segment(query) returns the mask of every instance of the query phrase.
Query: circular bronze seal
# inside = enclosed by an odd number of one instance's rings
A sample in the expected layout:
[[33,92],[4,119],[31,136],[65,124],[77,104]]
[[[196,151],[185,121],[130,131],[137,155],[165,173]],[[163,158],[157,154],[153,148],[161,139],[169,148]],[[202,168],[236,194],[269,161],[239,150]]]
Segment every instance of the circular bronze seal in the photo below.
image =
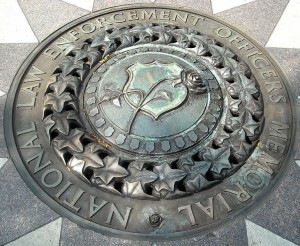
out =
[[284,172],[291,157],[295,131],[295,116],[292,99],[286,79],[278,66],[263,48],[246,35],[235,28],[213,17],[192,11],[168,6],[134,5],[96,12],[72,22],[50,36],[38,46],[21,67],[15,78],[9,93],[5,111],[6,140],[11,155],[18,170],[31,189],[46,203],[57,212],[84,226],[110,235],[130,238],[160,240],[205,233],[246,212],[261,201],[272,189]]

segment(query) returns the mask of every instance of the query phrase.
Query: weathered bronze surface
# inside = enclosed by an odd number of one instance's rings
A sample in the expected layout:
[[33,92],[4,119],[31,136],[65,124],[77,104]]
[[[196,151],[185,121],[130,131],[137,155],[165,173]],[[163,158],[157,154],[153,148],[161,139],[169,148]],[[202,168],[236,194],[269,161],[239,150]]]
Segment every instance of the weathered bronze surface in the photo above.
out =
[[5,115],[6,139],[10,153],[18,170],[31,189],[46,203],[57,212],[84,226],[110,235],[140,239],[162,240],[205,233],[244,213],[257,204],[270,192],[287,167],[294,141],[295,123],[292,99],[284,75],[271,57],[250,38],[235,28],[210,16],[169,6],[136,5],[97,12],[74,21],[47,38],[28,58],[20,69],[9,92]]

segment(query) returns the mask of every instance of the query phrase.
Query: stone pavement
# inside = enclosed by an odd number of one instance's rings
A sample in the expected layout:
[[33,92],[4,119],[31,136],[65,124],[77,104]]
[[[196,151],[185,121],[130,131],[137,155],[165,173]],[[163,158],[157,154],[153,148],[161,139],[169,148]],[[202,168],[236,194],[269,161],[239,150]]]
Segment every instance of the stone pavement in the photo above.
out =
[[81,227],[55,213],[35,196],[27,187],[17,172],[8,154],[5,144],[3,129],[3,113],[7,93],[14,76],[22,62],[37,45],[52,32],[69,22],[75,19],[94,11],[113,6],[135,3],[171,4],[183,6],[214,15],[237,26],[261,43],[275,57],[286,73],[296,97],[298,97],[297,107],[300,103],[300,31],[299,27],[300,19],[300,0],[163,0],[105,0],[0,0],[0,57],[1,61],[0,86],[0,212],[0,245],[12,245],[16,246],[39,245],[51,246],[62,245],[168,245],[266,245],[300,245],[300,195],[299,191],[300,169],[300,152],[299,147],[290,169],[282,182],[260,207],[243,218],[239,218],[222,228],[204,237],[199,237],[178,241],[160,243],[140,242],[107,237]]

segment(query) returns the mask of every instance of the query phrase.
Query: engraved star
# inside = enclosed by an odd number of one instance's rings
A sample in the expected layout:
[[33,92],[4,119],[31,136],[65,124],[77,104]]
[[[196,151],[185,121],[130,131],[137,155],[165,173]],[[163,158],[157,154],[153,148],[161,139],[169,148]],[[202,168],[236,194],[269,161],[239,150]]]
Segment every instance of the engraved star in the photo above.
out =
[[239,112],[240,106],[242,102],[242,100],[234,99],[235,100],[231,99],[229,101],[229,108],[231,112],[231,113],[236,114]]
[[172,30],[172,32],[176,38],[179,45],[183,48],[189,47],[191,43],[193,38],[196,34],[197,32],[189,28],[184,27],[184,28]]
[[228,147],[221,147],[223,148],[216,149],[210,148],[206,148],[204,153],[203,156],[204,161],[210,161],[212,164],[211,172],[212,171],[219,173],[225,168],[231,168],[231,165],[229,161],[230,152],[230,148]]
[[133,32],[132,32],[126,28],[121,28],[118,30],[116,30],[111,33],[110,37],[115,39],[118,38],[120,39],[121,43],[119,47],[118,46],[118,50],[121,49],[131,46],[134,42],[135,39],[134,36]]
[[79,74],[81,79],[82,79],[86,76],[85,75],[89,69],[89,66],[86,64],[81,60],[76,60],[75,57],[66,56],[62,62],[61,61],[60,67],[64,76],[70,75],[71,73],[75,71]]
[[144,168],[141,170],[135,169],[137,168],[131,167],[133,168],[129,168],[128,170],[130,174],[129,176],[124,179],[126,181],[131,182],[129,183],[137,181],[141,183],[143,187],[146,183],[150,183],[154,181],[158,178],[158,175],[156,173],[149,171]]
[[147,197],[151,197],[145,193],[140,182],[139,181],[133,182],[131,182],[125,181],[123,186],[122,188],[123,194],[131,197],[142,198]]
[[99,178],[105,185],[107,185],[115,178],[126,177],[128,174],[128,172],[122,167],[118,164],[119,162],[119,158],[117,157],[107,156],[103,159],[104,167],[99,168],[96,170],[94,172],[93,178],[95,179]]
[[184,182],[186,187],[187,191],[193,192],[197,192],[207,187],[210,183],[205,177],[206,173],[207,173],[211,166],[211,162],[203,161],[195,161],[195,165],[194,166],[190,166],[185,169],[188,173],[188,174]]
[[207,53],[208,49],[207,42],[208,44],[208,38],[204,37],[206,36],[197,35],[193,35],[192,39],[192,43],[195,44],[196,48],[195,46],[194,51],[197,53],[195,54],[202,56],[200,55],[205,55]]
[[256,87],[256,83],[252,79],[248,79],[245,75],[239,74],[238,77],[243,86],[242,90],[241,91],[241,97],[246,99],[247,101],[247,98],[251,98],[252,99],[251,95],[253,95],[257,93],[258,91]]
[[170,31],[172,28],[173,27],[166,28],[166,26],[164,25],[160,25],[152,27],[153,33],[158,34],[159,37],[158,40],[152,42],[154,43],[159,44],[166,44],[170,42],[172,40],[173,36],[170,32]]
[[92,48],[96,48],[101,47],[101,48],[104,52],[102,55],[102,57],[104,57],[108,54],[116,50],[117,46],[113,38],[111,38],[109,33],[105,32],[106,33],[101,33],[94,36],[91,46]]
[[51,129],[55,124],[55,123],[51,118],[52,115],[48,115],[43,121],[44,125],[44,128],[49,139],[50,141],[50,134],[49,134]]
[[83,147],[81,142],[80,139],[84,133],[84,132],[81,131],[77,129],[73,129],[70,133],[69,135],[65,135],[61,134],[57,136],[54,140],[55,143],[56,141],[58,149],[68,148],[76,152],[81,152],[83,151]]
[[133,167],[129,167],[128,171],[129,171],[130,175],[124,179],[124,185],[122,189],[123,190],[123,194],[133,197],[141,198],[146,197],[152,197],[145,193],[145,192],[143,188],[145,184],[150,183],[154,181],[159,177],[154,173],[145,169],[139,170]]
[[169,165],[165,162],[160,165],[153,168],[153,172],[157,174],[158,178],[153,184],[154,189],[159,192],[163,190],[173,191],[176,182],[183,179],[187,174],[186,172],[181,170],[175,169],[171,169]]
[[245,122],[242,127],[245,131],[248,137],[249,136],[254,136],[255,132],[255,130],[259,127],[259,123],[253,120],[252,116],[249,111],[246,111]]
[[88,183],[90,183],[90,182],[85,176],[83,172],[84,172],[84,170],[85,162],[82,160],[76,158],[76,156],[73,156],[69,161],[67,164],[67,165],[73,172],[73,173],[84,181]]
[[[55,130],[55,129],[62,133],[66,135],[69,134],[70,127],[70,123],[69,120],[77,121],[78,125],[82,126],[82,124],[79,119],[78,114],[73,110],[69,110],[71,111],[65,111],[61,113],[58,113],[55,111],[50,115],[45,118],[44,121],[47,124],[46,127],[48,131],[51,130]],[[56,123],[52,126],[54,127],[50,127],[51,125],[51,121]]]
[[229,131],[234,131],[241,128],[243,124],[244,120],[242,119],[244,118],[242,114],[241,116],[236,117],[232,116],[228,116],[226,119],[225,125],[226,129],[231,130]]
[[101,148],[97,145],[93,143],[91,143],[87,145],[84,152],[80,154],[75,154],[75,155],[78,160],[82,160],[84,162],[84,166],[85,168],[88,167],[96,168],[103,167],[104,165],[102,160],[99,156],[99,151]]
[[89,58],[88,59],[91,64],[89,65],[92,67],[97,63],[99,62],[102,56],[100,52],[99,52],[97,48],[89,47],[91,46],[86,43],[85,42],[81,48],[74,49],[73,52],[75,55],[75,60],[84,60],[85,58]]
[[227,132],[226,133],[223,129],[222,131],[219,131],[214,139],[214,144],[218,146],[222,146],[221,145],[224,141],[225,140],[231,137],[230,136]]
[[263,113],[263,104],[261,98],[257,101],[255,100],[251,100],[251,101],[246,103],[245,108],[246,109],[253,115],[257,118],[258,118],[258,119],[262,117]]
[[224,59],[230,57],[228,58],[233,58],[235,56],[229,49],[225,47],[221,47],[217,45],[212,44],[208,46],[210,53],[212,54],[211,59],[211,64],[214,66],[216,66],[220,64]]
[[230,57],[224,57],[223,66],[231,69],[232,71],[232,75],[240,75],[238,74],[244,75],[248,73],[249,72],[249,68],[246,64],[245,62],[241,61],[237,61],[234,59]]
[[69,92],[65,92],[60,95],[55,92],[51,93],[48,93],[46,96],[45,105],[48,105],[52,107],[55,111],[60,112],[62,111],[66,103],[73,100]]
[[153,24],[143,23],[139,23],[135,25],[131,30],[134,34],[138,35],[140,40],[135,44],[138,44],[147,43],[151,42],[151,38],[153,35],[153,29],[152,31]]
[[57,76],[54,82],[49,85],[49,88],[55,91],[56,94],[61,95],[62,93],[67,91],[67,89],[72,89],[75,95],[78,96],[79,94],[79,90],[80,80],[76,77],[71,75],[65,76],[59,75],[61,76]]
[[248,144],[245,140],[245,131],[243,130],[239,130],[241,131],[235,131],[234,134],[233,132],[231,137],[228,141],[227,144],[232,150],[233,155],[235,156],[238,162],[244,161],[246,158],[252,147],[252,145]]

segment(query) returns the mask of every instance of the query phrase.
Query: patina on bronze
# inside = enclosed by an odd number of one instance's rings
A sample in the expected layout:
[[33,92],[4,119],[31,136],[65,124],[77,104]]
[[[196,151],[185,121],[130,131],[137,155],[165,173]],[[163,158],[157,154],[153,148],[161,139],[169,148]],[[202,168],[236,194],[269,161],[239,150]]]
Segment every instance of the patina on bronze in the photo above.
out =
[[150,5],[135,5],[100,11],[74,21],[53,34],[38,46],[21,67],[10,90],[5,112],[6,141],[11,155],[18,170],[31,189],[46,203],[57,212],[84,226],[110,235],[130,238],[160,240],[203,234],[246,212],[261,201],[272,189],[287,167],[293,146],[295,127],[293,104],[285,77],[272,58],[250,38],[235,28],[213,17],[193,11],[168,6]]

